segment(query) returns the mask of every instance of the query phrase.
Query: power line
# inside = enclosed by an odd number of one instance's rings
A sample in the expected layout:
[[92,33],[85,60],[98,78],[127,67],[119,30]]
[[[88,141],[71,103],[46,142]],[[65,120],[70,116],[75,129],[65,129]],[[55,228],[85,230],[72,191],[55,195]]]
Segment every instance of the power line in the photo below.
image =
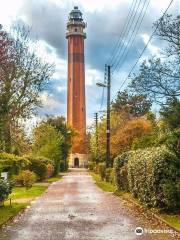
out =
[[125,30],[129,24],[131,20],[133,12],[134,12],[135,7],[137,3],[137,0],[133,0],[133,1],[130,8],[127,16],[125,20],[125,24],[124,24],[121,32],[117,42],[114,47],[112,51],[111,58],[110,56],[108,61],[107,61],[110,65],[112,62],[113,57],[114,59],[114,53],[116,56],[116,49],[118,49],[121,43],[121,39],[123,35]]
[[134,25],[134,23],[138,13],[140,5],[141,5],[142,0],[139,0],[139,2],[136,2],[136,4],[132,12],[131,16],[123,34],[124,35],[119,43],[119,49],[117,50],[115,55],[111,62],[111,65],[114,65],[118,60],[121,56],[121,53],[123,49],[124,45],[124,43],[129,42],[128,40],[130,32],[131,32],[132,28]]
[[[150,36],[148,41],[143,49],[140,54],[134,65],[132,67],[129,73],[122,83],[118,92],[120,91],[126,82],[127,81],[134,70],[139,61],[147,48],[154,35],[156,31],[159,26],[159,24],[157,24],[156,27]],[[171,0],[168,6],[163,14],[161,18],[163,18],[171,6],[174,0]],[[116,92],[116,94],[113,98],[118,94]]]
[[[147,5],[145,0],[142,10],[142,12],[144,11],[143,15],[140,14],[137,21],[135,26],[131,35],[132,38],[131,39],[128,43],[125,49],[124,50],[122,55],[115,67],[114,70],[115,71],[116,69],[118,67],[118,70],[119,71],[126,59],[135,40],[139,30],[141,26],[147,11],[148,7],[150,3],[150,0],[148,0]],[[133,35],[134,33],[134,37]],[[118,66],[118,64],[119,66],[119,68]]]

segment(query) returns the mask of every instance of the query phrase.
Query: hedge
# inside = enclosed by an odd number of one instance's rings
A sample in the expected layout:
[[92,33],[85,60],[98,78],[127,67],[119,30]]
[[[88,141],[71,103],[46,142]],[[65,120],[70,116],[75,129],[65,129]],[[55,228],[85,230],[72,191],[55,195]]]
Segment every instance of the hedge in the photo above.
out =
[[114,169],[115,171],[115,178],[116,184],[118,189],[123,190],[129,191],[137,198],[142,202],[151,207],[159,207],[159,208],[172,210],[180,208],[180,176],[179,169],[180,161],[165,145],[160,147],[155,147],[142,150],[132,151],[123,154],[115,159]]
[[48,164],[52,164],[53,166],[53,161],[50,160],[50,159],[42,157],[27,156],[27,159],[30,161],[29,170],[34,172],[34,174],[35,172],[38,178],[38,180],[42,181],[46,179],[48,176],[48,171],[47,166]]
[[10,177],[15,174],[17,174],[22,170],[28,168],[28,167],[30,163],[25,157],[21,157],[11,154],[5,153],[1,152],[3,153],[0,153],[0,172],[4,171],[8,171],[9,173],[9,177]]

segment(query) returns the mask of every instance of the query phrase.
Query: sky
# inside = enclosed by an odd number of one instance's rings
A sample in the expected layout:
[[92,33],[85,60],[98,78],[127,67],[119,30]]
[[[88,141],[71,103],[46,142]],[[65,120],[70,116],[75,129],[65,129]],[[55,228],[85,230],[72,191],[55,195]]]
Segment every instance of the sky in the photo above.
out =
[[[47,89],[41,93],[41,99],[44,107],[38,110],[39,119],[46,115],[62,115],[66,116],[67,92],[67,41],[65,37],[67,20],[69,12],[77,5],[82,12],[84,20],[87,24],[85,46],[86,90],[87,124],[92,122],[95,112],[99,111],[102,100],[102,90],[96,86],[96,82],[104,82],[104,67],[111,55],[114,47],[126,22],[126,19],[133,0],[50,0],[0,0],[0,5],[1,11],[0,18],[0,22],[5,30],[9,31],[11,25],[15,23],[24,23],[32,28],[32,37],[39,40],[37,48],[38,55],[47,61],[56,65],[56,69],[54,74]],[[161,16],[171,0],[150,0],[145,17],[135,39],[134,44],[129,47],[129,53],[123,63],[121,70],[113,74],[112,81],[112,100],[115,96],[123,81],[127,76],[131,68],[136,61],[138,57],[148,40],[153,30],[152,25]],[[162,44],[159,39],[153,38],[140,62],[144,59],[153,55],[158,55],[161,50]],[[168,12],[177,15],[180,4],[180,0],[175,0]],[[105,100],[104,102],[101,110],[105,108]],[[35,117],[31,122],[37,122]]]

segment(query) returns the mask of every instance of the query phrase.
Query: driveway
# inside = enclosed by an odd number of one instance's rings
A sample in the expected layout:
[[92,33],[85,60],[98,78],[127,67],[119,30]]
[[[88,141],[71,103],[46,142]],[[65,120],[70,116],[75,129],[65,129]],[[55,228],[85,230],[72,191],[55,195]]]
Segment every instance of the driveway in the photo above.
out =
[[0,233],[0,240],[123,240],[146,239],[167,239],[159,236],[146,235],[138,236],[133,232],[139,225],[138,217],[137,214],[132,214],[126,202],[111,193],[104,192],[96,186],[91,176],[84,170],[75,170],[66,174],[63,179],[50,185],[47,191],[40,197],[34,201],[30,207],[19,217],[18,217]]

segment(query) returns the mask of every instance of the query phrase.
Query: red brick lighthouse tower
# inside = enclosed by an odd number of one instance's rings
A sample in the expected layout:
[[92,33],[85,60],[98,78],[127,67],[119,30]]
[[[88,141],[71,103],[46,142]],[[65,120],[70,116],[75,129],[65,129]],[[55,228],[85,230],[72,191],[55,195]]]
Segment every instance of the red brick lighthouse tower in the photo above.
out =
[[68,124],[72,126],[75,130],[77,134],[74,140],[72,148],[72,152],[69,163],[70,167],[82,167],[87,165],[86,139],[86,116],[85,93],[85,76],[84,53],[84,39],[86,38],[86,34],[84,31],[86,25],[83,20],[81,11],[77,7],[73,7],[75,8],[70,12],[68,21],[67,26],[67,30],[66,37],[68,41],[68,85],[67,108],[67,120]]

